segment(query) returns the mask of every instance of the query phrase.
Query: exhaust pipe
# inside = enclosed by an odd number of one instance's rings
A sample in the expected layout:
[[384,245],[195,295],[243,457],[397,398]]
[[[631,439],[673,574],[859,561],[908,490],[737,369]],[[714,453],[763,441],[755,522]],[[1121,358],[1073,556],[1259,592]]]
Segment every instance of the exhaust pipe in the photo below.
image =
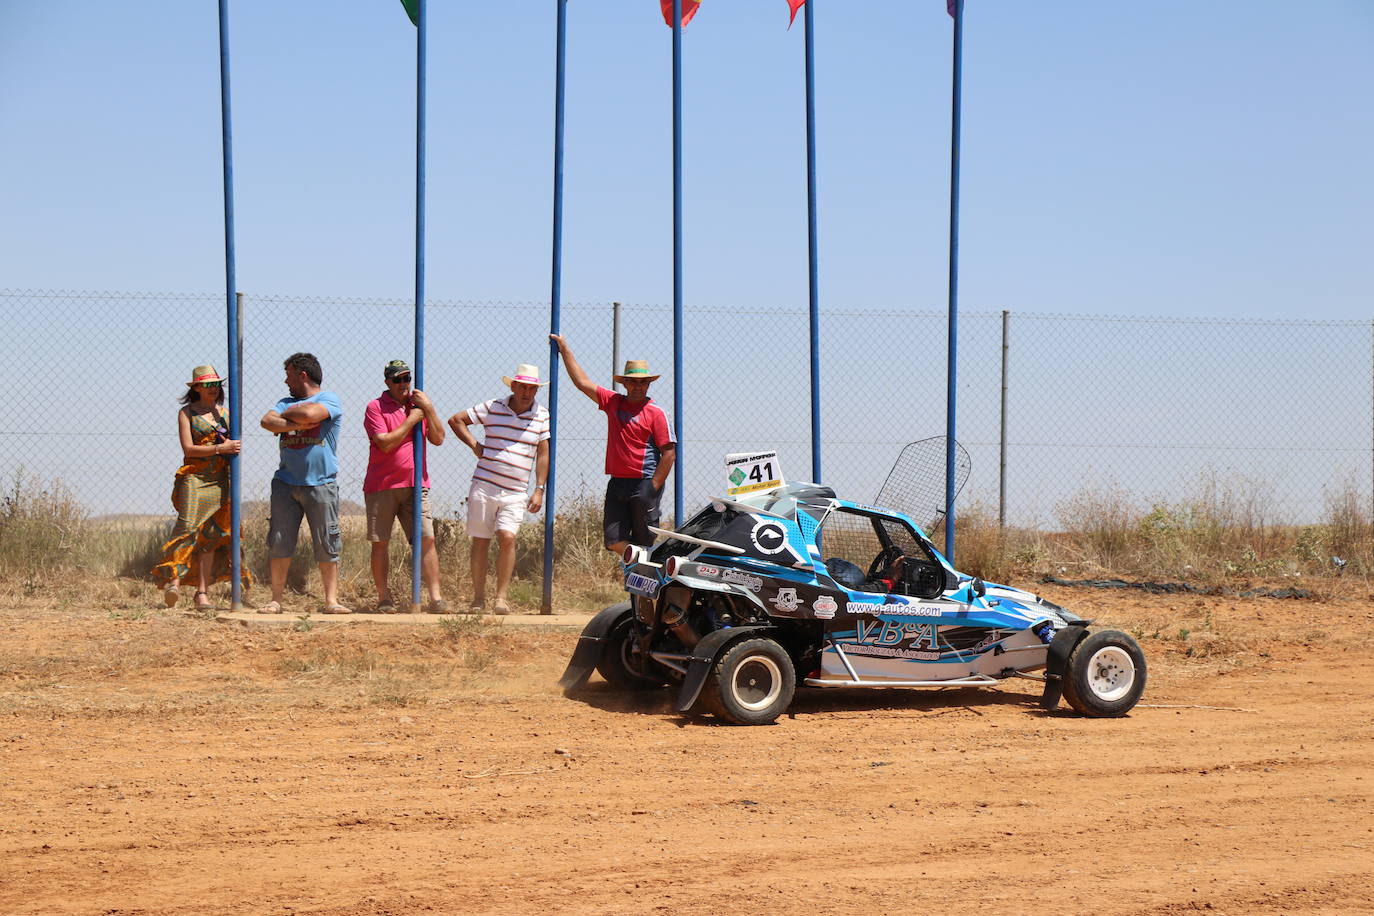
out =
[[670,628],[686,648],[690,649],[695,647],[701,638],[696,632],[688,620],[686,610],[669,597],[665,602],[661,618],[664,625]]

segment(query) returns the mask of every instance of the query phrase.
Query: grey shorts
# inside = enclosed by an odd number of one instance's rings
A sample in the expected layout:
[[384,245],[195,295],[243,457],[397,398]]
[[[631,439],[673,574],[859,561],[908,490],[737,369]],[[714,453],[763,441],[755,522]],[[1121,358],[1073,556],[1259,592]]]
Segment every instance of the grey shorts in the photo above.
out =
[[[371,542],[389,542],[395,520],[399,518],[403,531],[408,542],[413,542],[413,486],[364,493],[367,528],[367,539]],[[429,488],[423,488],[421,504],[422,516],[422,538],[434,538],[434,531],[429,502]]]
[[315,486],[292,486],[274,477],[271,483],[270,515],[267,542],[269,557],[275,559],[289,558],[295,553],[298,531],[303,517],[309,524],[315,559],[319,562],[337,562],[341,551],[341,536],[339,516],[339,496],[337,484],[332,483]]

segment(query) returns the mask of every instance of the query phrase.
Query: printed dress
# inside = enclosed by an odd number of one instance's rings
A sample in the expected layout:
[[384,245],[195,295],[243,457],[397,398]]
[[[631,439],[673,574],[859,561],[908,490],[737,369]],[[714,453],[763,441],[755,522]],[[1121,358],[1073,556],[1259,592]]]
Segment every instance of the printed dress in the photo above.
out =
[[[161,560],[152,570],[155,579],[164,584],[174,576],[184,582],[197,582],[199,565],[209,551],[217,551],[210,579],[211,583],[227,581],[230,575],[229,551],[231,514],[228,459],[215,455],[187,458],[177,472],[171,499],[178,516],[171,538],[163,547]],[[214,445],[223,433],[211,418],[193,414],[189,421],[194,445]],[[241,572],[244,586],[251,584],[251,575],[245,566]]]

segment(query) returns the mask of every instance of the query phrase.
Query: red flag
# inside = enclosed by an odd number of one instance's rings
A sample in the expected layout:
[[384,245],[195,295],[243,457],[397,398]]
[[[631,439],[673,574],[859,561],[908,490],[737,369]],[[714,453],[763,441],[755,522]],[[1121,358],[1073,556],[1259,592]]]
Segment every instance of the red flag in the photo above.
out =
[[790,8],[789,29],[792,25],[799,10],[804,4],[806,0],[787,0]]
[[[682,25],[685,27],[695,15],[700,5],[700,0],[681,0]],[[661,7],[665,24],[672,27],[673,0],[661,0]]]
[[956,17],[956,7],[958,0],[947,0],[947,12],[952,17]]

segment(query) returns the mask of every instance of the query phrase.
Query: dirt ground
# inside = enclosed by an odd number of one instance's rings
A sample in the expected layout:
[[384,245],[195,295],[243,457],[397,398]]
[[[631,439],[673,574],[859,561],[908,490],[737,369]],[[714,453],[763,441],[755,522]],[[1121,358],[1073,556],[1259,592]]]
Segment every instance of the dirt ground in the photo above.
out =
[[565,699],[554,686],[577,631],[454,622],[407,628],[328,623],[256,631],[158,609],[57,607],[21,598],[0,605],[0,912],[9,914],[812,913],[923,912],[1374,913],[1374,680],[1370,676],[1374,602],[1158,597],[1060,589],[1047,595],[1084,615],[1138,634],[1152,667],[1143,705],[1119,721],[1040,711],[1036,684],[1017,680],[998,690],[800,692],[791,712],[772,727],[736,728],[670,714],[667,695],[617,695],[597,680],[583,696]]

